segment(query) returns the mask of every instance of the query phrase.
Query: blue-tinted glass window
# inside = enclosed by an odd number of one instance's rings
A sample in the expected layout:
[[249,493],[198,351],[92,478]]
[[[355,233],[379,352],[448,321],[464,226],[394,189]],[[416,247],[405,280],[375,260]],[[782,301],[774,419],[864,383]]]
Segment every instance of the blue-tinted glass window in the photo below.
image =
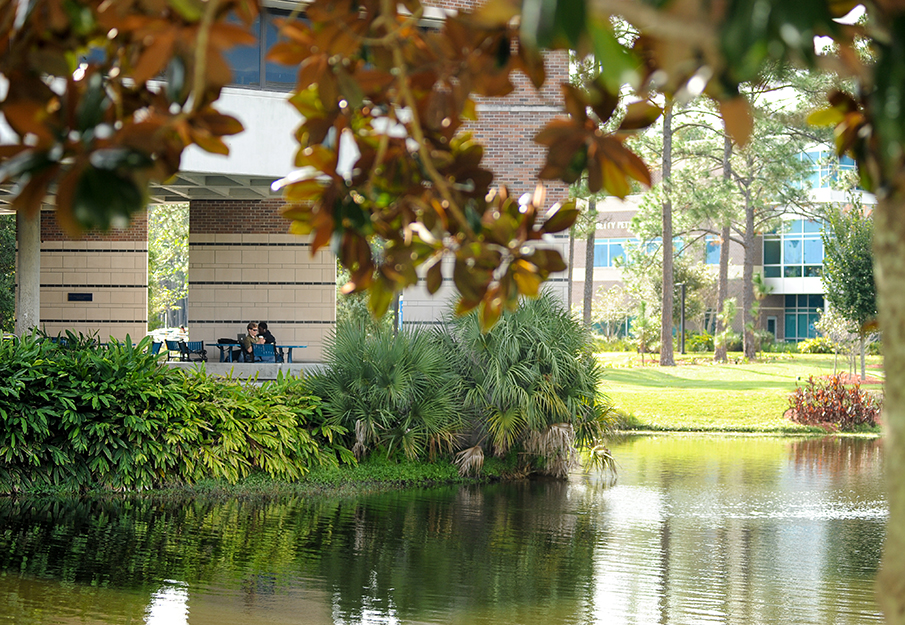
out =
[[[291,87],[295,84],[297,68],[280,64],[270,61],[265,61],[266,82],[270,85]],[[269,50],[279,39],[279,31],[275,20],[289,16],[289,12],[280,12],[272,11],[267,13],[267,19],[265,23],[264,40],[265,45],[264,50]]]
[[823,245],[822,240],[818,238],[819,239],[804,239],[803,244],[803,262],[807,265],[817,265],[822,264],[823,258]]
[[786,228],[785,232],[795,234],[801,233],[803,229],[803,225],[802,220],[795,220],[793,221],[785,222],[785,226]]
[[[232,47],[223,54],[232,70],[232,85],[255,86],[260,85],[260,73],[261,53],[260,44],[256,44]],[[251,32],[256,33],[260,43],[260,15],[254,22],[251,28]],[[240,21],[236,18],[230,18],[229,22],[242,25]]]
[[783,267],[783,276],[787,278],[795,278],[802,277],[803,270],[801,265],[787,265]]
[[610,262],[610,266],[614,266],[616,258],[620,258],[625,259],[625,253],[622,241],[618,242],[611,243],[609,251]]
[[802,239],[796,239],[786,238],[783,242],[783,251],[784,255],[783,264],[787,266],[792,265],[800,265],[802,262]]
[[822,310],[824,307],[824,296],[819,294],[815,295],[808,295],[808,307],[812,309],[818,309]]
[[803,233],[820,233],[821,229],[821,223],[809,220],[803,220],[802,223]]
[[[706,264],[719,264],[720,258],[721,244],[716,239],[711,239],[706,242],[705,260]],[[766,248],[766,241],[765,246]]]
[[785,295],[785,308],[797,308],[797,299],[796,295]]
[[777,278],[781,277],[782,272],[781,267],[777,266],[765,266],[764,269],[764,277],[771,278]]
[[608,246],[606,242],[598,242],[595,242],[594,251],[594,267],[605,267],[609,266]]

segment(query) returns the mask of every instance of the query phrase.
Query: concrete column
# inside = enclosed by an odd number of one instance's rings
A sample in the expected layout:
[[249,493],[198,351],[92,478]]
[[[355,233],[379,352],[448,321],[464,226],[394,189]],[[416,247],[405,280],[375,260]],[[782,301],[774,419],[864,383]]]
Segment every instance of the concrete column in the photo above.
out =
[[21,337],[40,324],[40,289],[41,217],[40,210],[35,216],[27,217],[21,212],[17,212],[17,230],[18,252],[16,273],[17,287],[17,299],[15,333]]

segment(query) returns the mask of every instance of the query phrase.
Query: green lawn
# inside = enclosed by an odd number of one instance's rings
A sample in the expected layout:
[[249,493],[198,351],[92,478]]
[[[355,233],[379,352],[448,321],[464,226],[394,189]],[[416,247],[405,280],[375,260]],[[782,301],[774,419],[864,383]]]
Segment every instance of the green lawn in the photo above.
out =
[[[624,416],[626,427],[644,429],[684,431],[807,432],[811,429],[793,423],[782,416],[788,406],[788,397],[799,381],[805,382],[809,375],[824,375],[833,373],[833,357],[821,355],[793,355],[765,354],[759,363],[715,365],[711,362],[712,354],[677,356],[678,367],[641,366],[637,353],[601,353],[597,356],[606,369],[604,392],[614,401],[617,411]],[[879,356],[868,359],[868,377],[882,377]],[[864,388],[880,390],[876,384]]]

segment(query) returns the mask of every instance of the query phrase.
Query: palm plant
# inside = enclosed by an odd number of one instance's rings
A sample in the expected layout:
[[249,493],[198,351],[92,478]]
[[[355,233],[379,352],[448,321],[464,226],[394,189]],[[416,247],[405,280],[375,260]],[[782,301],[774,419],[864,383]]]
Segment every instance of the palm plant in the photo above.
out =
[[325,351],[327,370],[310,377],[310,387],[313,393],[323,398],[323,412],[332,423],[345,427],[355,438],[349,442],[357,457],[362,457],[376,448],[382,448],[388,455],[401,450],[410,459],[452,450],[462,423],[456,405],[456,379],[448,359],[428,332],[401,331],[395,338],[390,329],[352,322],[339,324]]
[[469,420],[470,447],[459,455],[460,469],[468,473],[484,459],[476,448],[488,445],[495,455],[504,455],[513,450],[521,452],[546,474],[564,476],[577,460],[576,447],[594,447],[613,424],[611,407],[598,395],[603,372],[593,355],[590,333],[571,316],[561,301],[548,291],[536,299],[525,300],[514,313],[506,314],[491,331],[483,334],[477,315],[447,316],[447,331],[441,338],[456,361],[456,367],[463,381],[463,407]]

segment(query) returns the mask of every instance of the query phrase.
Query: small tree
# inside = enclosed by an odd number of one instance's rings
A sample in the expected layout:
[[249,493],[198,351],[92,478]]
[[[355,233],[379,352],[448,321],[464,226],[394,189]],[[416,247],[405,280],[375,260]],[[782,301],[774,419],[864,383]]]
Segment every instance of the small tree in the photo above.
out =
[[645,363],[645,355],[649,350],[659,328],[659,324],[656,324],[650,314],[646,302],[642,300],[639,302],[636,315],[632,321],[631,334],[638,346],[638,350],[641,356],[643,366]]
[[714,341],[715,347],[722,348],[725,353],[729,344],[736,335],[732,329],[732,324],[737,314],[737,304],[735,298],[730,298],[723,301],[723,308],[718,314],[718,319],[723,330],[717,333],[714,337]]
[[828,210],[824,229],[822,234],[824,249],[823,272],[822,277],[827,301],[844,317],[856,325],[859,336],[861,368],[861,378],[865,379],[865,340],[878,313],[873,268],[873,221],[869,213],[856,204],[845,207],[834,206]]

